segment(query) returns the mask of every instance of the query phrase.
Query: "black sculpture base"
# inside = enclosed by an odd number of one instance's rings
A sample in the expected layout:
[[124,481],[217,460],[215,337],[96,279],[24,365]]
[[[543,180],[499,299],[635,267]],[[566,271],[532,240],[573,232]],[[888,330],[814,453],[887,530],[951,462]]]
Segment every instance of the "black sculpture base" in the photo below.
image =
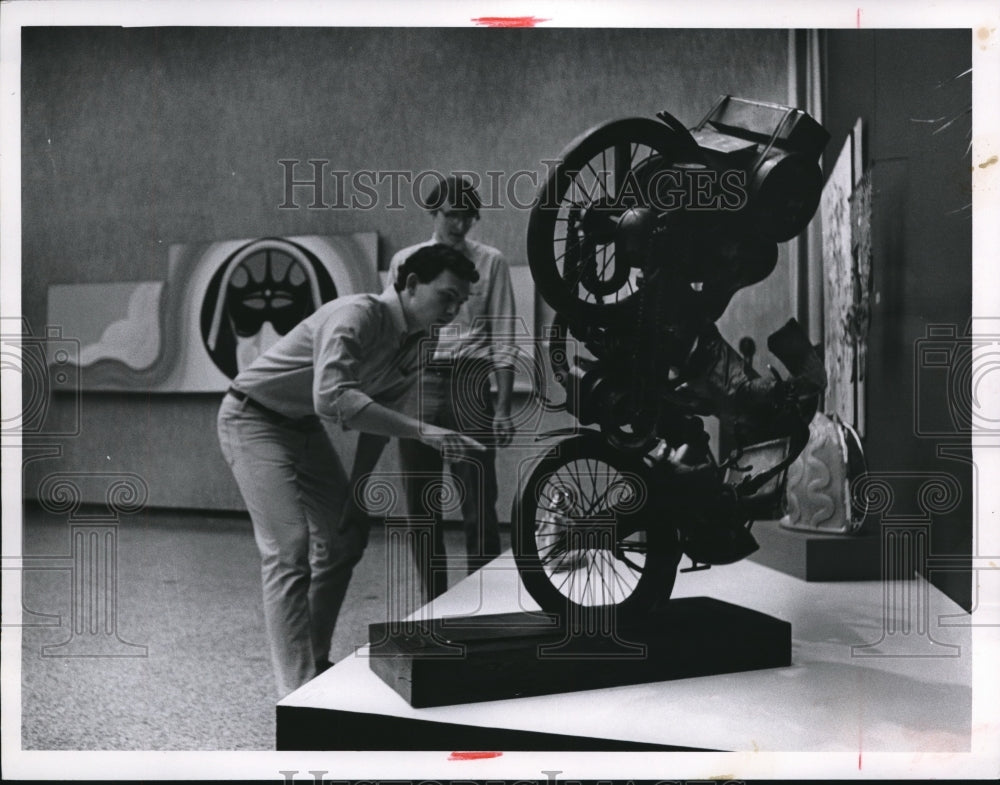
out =
[[569,634],[567,626],[557,624],[553,616],[525,613],[434,619],[405,626],[402,622],[370,624],[371,670],[415,708],[522,697],[786,666],[791,664],[791,624],[770,616],[708,597],[675,599],[648,617],[641,626],[616,624],[617,634]]
[[838,581],[879,580],[881,576],[881,538],[879,534],[859,535],[815,534],[782,528],[775,520],[754,523],[752,533],[761,548],[749,557],[753,561],[807,581]]

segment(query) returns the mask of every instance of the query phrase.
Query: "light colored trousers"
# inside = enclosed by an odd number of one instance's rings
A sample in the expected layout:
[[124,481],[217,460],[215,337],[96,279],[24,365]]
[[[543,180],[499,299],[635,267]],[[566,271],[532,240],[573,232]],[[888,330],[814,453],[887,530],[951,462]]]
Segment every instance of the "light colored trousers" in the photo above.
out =
[[351,481],[370,472],[387,439],[361,434],[353,475],[349,478],[321,423],[306,429],[279,424],[249,404],[227,395],[220,408],[217,425],[220,445],[247,506],[261,560],[264,618],[280,699],[317,675],[317,663],[327,662],[333,630],[355,565],[360,559],[368,542],[368,518],[350,490],[357,484]]
[[[494,409],[490,384],[491,364],[466,361],[461,366],[461,376],[457,379],[450,373],[425,372],[421,375],[418,419],[467,434],[487,445],[487,450],[468,454],[448,465],[459,495],[466,545],[466,569],[470,574],[500,554],[499,524],[496,509],[498,497],[495,450],[492,443],[492,428]],[[440,492],[431,492],[440,486],[444,463],[440,452],[418,441],[400,439],[399,452],[408,512],[416,520],[434,519],[430,556],[417,550],[417,539],[412,539],[415,560],[425,602],[435,598],[447,589],[446,557]]]

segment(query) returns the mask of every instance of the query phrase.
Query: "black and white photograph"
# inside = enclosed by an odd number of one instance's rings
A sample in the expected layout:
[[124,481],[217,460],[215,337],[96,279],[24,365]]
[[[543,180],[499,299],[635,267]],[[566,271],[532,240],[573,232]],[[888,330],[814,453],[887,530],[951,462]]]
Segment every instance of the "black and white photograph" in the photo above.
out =
[[996,484],[1000,465],[1000,8],[988,2],[847,4],[625,3],[182,2],[0,1],[2,345],[2,748],[5,779],[522,780],[997,779],[1000,765],[1000,539]]

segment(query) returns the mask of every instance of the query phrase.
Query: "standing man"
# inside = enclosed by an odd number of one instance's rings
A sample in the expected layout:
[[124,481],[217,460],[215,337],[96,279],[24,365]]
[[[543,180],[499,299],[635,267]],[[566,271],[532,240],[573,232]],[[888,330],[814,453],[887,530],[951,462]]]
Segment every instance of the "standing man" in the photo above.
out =
[[[359,501],[362,496],[361,480],[372,470],[388,437],[417,439],[429,449],[453,454],[483,448],[475,440],[441,427],[421,423],[398,411],[416,381],[420,339],[455,317],[479,276],[471,262],[448,245],[431,245],[410,256],[399,269],[395,286],[378,295],[362,294],[338,298],[321,306],[236,376],[219,410],[218,425],[220,445],[245,500],[261,556],[265,623],[280,697],[288,694],[327,667],[333,629],[355,564],[359,561],[368,540],[367,517]],[[339,426],[361,431],[352,474],[349,480],[325,429]]]
[[[391,260],[389,278],[417,250],[435,243],[451,247],[473,262],[479,278],[454,320],[440,335],[430,363],[422,363],[419,419],[436,425],[479,436],[491,430],[493,437],[485,439],[487,449],[450,464],[460,497],[465,533],[468,573],[500,554],[500,544],[496,506],[498,497],[494,446],[508,446],[514,433],[510,412],[514,370],[509,338],[515,313],[513,291],[508,267],[499,250],[467,238],[467,234],[479,217],[481,201],[470,179],[453,175],[439,181],[431,193],[427,204],[434,228],[431,240],[399,251]],[[440,451],[425,441],[400,439],[400,459],[410,516],[432,516],[435,520],[431,557],[445,557],[440,500],[429,499],[429,485],[439,484],[443,463]],[[414,550],[425,599],[433,599],[447,588],[447,575],[442,569],[435,570]],[[498,391],[495,409],[490,383],[491,375]]]

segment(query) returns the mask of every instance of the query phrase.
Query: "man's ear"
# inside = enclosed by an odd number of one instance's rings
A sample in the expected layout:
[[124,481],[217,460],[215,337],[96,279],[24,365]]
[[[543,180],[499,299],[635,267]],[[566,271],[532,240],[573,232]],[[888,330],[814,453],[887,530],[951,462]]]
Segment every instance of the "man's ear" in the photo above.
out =
[[412,295],[415,291],[417,286],[420,282],[416,274],[411,272],[407,276],[405,284],[405,288],[408,293]]

